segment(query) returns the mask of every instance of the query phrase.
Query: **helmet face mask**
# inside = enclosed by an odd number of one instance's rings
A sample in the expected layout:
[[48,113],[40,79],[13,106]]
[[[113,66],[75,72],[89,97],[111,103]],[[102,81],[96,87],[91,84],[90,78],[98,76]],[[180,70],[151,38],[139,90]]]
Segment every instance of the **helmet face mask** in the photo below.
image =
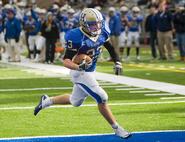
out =
[[101,32],[103,20],[101,13],[98,10],[90,8],[87,8],[83,10],[80,17],[80,23],[83,30],[89,35],[94,37],[100,34]]
[[88,33],[92,36],[96,36],[100,34],[102,26],[102,22],[100,21],[93,21],[89,22],[86,22],[86,28]]

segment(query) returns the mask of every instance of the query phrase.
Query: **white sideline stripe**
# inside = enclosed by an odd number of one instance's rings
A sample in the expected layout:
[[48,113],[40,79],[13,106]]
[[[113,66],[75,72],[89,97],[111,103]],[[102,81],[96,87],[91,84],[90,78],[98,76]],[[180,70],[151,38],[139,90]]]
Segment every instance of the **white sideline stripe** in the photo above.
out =
[[116,86],[108,85],[100,85],[101,87],[106,88],[122,88],[129,87],[124,85],[117,85],[119,86],[114,85]]
[[[85,134],[69,135],[61,135],[45,136],[38,136],[22,137],[18,137],[4,138],[0,138],[0,140],[14,140],[27,139],[31,139],[46,138],[53,138],[57,137],[61,138],[66,137],[75,137],[90,136],[103,136],[110,135],[114,135],[114,133],[104,133],[102,134]],[[154,133],[169,132],[185,132],[185,130],[158,130],[154,131],[142,131],[132,132],[132,134],[139,134],[150,133]]]
[[[26,88],[20,89],[22,88],[18,89],[0,89],[0,92],[11,92],[18,91],[16,92],[23,91],[32,91],[47,90],[70,90],[74,88],[72,87],[49,87],[45,88]],[[103,85],[100,87],[105,88],[120,88],[129,87],[127,86],[122,86],[124,85],[118,86],[105,86],[107,85],[103,86]]]
[[122,91],[126,90],[124,91],[129,90],[144,90],[146,88],[135,88],[129,87],[131,88],[125,88],[115,89],[115,90],[120,91],[124,90]]
[[99,82],[100,85],[119,85],[117,83],[107,82]]
[[[172,104],[181,103],[185,103],[185,100],[181,100],[183,101],[171,101],[155,102],[144,102],[128,103],[109,103],[110,106],[125,106],[140,105],[149,105],[164,104]],[[29,106],[27,107],[0,107],[0,110],[28,110],[33,109],[36,107],[34,106]],[[57,105],[59,106],[52,106],[48,108],[75,108],[71,105],[65,105],[61,106]],[[97,107],[97,104],[85,104],[87,105],[83,105],[80,107]]]
[[159,93],[157,94],[145,94],[145,96],[170,96],[175,95],[177,94],[171,93]]
[[32,91],[45,90],[69,90],[73,88],[74,87],[50,87],[46,88],[31,88],[17,89],[0,89],[0,92],[11,92],[18,91],[16,92],[23,91]]
[[163,100],[172,100],[185,99],[185,97],[163,97],[159,99]]
[[131,91],[128,93],[159,93],[161,91],[153,90],[146,90],[142,91]]
[[[122,84],[126,84],[126,85],[138,87],[145,88],[153,90],[159,90],[165,92],[173,93],[181,95],[185,95],[185,85],[179,85],[170,83],[166,83],[157,81],[153,81],[144,79],[140,79],[131,77],[122,76],[118,76],[106,73],[102,73],[96,72],[95,75],[97,80],[102,80],[108,82],[112,82]],[[20,63],[9,63],[3,62],[10,65],[14,65],[19,66],[30,68],[37,69],[45,71],[48,71],[52,73],[56,73],[64,75],[69,75],[70,70],[64,67],[55,65],[50,65],[38,63],[31,63],[28,61],[24,61]]]

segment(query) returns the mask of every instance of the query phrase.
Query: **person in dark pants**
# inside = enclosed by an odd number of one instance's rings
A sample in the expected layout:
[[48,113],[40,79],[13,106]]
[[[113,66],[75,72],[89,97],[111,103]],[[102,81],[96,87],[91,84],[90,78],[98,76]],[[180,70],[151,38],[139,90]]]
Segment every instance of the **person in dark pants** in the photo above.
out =
[[54,21],[54,20],[53,16],[51,12],[48,12],[47,16],[47,20],[43,23],[41,31],[42,35],[42,36],[46,38],[46,63],[48,63],[49,64],[54,62],[55,48],[55,44],[59,39],[59,30],[57,25]]
[[176,33],[177,45],[179,49],[180,53],[180,59],[181,61],[185,61],[185,7],[181,5],[180,4],[177,8],[177,10],[175,14],[174,15],[173,20],[174,26]]
[[157,51],[156,47],[157,43],[157,28],[156,23],[155,16],[157,12],[157,6],[155,5],[151,5],[149,6],[150,10],[150,14],[147,16],[145,24],[145,31],[148,32],[149,32],[150,37],[150,41],[151,51],[153,59],[156,59],[157,57]]

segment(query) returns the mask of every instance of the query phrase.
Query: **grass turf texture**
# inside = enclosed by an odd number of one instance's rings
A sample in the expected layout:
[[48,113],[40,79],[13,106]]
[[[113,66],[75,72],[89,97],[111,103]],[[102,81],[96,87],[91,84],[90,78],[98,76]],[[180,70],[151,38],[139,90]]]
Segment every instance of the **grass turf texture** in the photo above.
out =
[[[78,108],[55,108],[44,110],[36,117],[33,114],[33,109],[25,110],[0,110],[0,122],[1,126],[0,133],[0,137],[15,137],[22,136],[55,135],[77,134],[100,133],[111,133],[112,131],[109,126],[99,113],[96,107],[82,107]],[[179,104],[167,104],[153,105],[111,106],[112,109],[119,123],[129,130],[132,131],[163,130],[176,129],[185,129],[185,125],[184,121],[185,115],[184,111],[185,107],[184,103]],[[52,96],[61,94],[70,93],[72,90],[40,90],[38,91],[4,92],[0,92],[0,108],[22,106],[22,107],[29,106],[33,106],[37,105],[41,95],[46,93]],[[25,88],[60,87],[64,87],[66,86],[71,87],[72,84],[69,80],[58,78],[39,78],[37,75],[37,78],[11,79],[0,80],[0,89],[17,88]],[[108,88],[104,89],[109,93],[109,103],[115,103],[120,102],[124,103],[133,102],[161,102],[160,96],[147,97],[142,94],[130,94],[129,91],[115,91],[115,88]],[[86,100],[85,104],[94,104],[94,101],[90,97]],[[34,76],[34,74],[28,73],[23,72],[23,75],[26,77]],[[12,74],[16,70],[21,72],[23,71],[13,68],[8,71]],[[2,67],[0,71],[4,70]]]

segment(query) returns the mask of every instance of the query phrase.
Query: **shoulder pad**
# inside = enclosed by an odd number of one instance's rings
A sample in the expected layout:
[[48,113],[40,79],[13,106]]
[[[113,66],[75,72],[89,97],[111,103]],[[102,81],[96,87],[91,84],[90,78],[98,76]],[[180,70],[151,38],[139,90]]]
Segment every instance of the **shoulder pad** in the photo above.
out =
[[68,32],[65,34],[66,48],[73,48],[77,49],[81,47],[81,43],[83,38],[83,35],[79,28],[75,28],[77,29],[73,29]]

